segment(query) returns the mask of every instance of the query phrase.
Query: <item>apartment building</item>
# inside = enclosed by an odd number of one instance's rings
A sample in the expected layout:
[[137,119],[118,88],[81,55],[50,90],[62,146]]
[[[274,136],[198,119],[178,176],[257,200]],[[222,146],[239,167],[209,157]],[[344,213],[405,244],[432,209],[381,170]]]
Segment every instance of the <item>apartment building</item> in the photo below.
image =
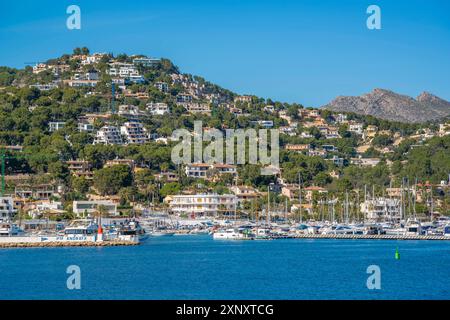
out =
[[148,103],[146,106],[148,112],[153,115],[162,115],[170,113],[170,111],[168,105],[165,103],[157,103],[151,102],[153,103]]
[[149,140],[147,132],[142,123],[138,122],[125,122],[120,128],[121,135],[122,134],[125,138],[125,139],[128,144],[143,144],[147,142]]
[[363,135],[363,125],[362,123],[354,122],[350,122],[348,125],[348,131],[351,132],[355,133],[359,135]]
[[179,215],[182,214],[186,214],[198,216],[206,216],[229,215],[233,213],[237,205],[237,198],[235,195],[227,194],[222,195],[214,194],[196,194],[194,195],[176,195],[172,196],[172,200],[169,205],[172,212]]
[[66,64],[56,64],[58,65],[53,65],[52,64],[51,69],[54,75],[59,76],[63,73],[68,72],[69,72],[71,68],[70,65]]
[[132,105],[119,105],[117,114],[131,121],[139,121],[141,118],[146,116],[146,113],[140,110],[138,106]]
[[83,177],[89,180],[93,178],[92,166],[91,165],[88,161],[84,160],[69,160],[71,161],[66,161],[66,163],[71,174],[77,177]]
[[87,132],[89,133],[94,131],[94,128],[93,124],[90,123],[86,121],[87,122],[80,121],[82,122],[78,122],[78,128],[79,132]]
[[37,74],[44,71],[48,70],[48,66],[47,65],[43,63],[40,63],[33,66],[33,74]]
[[69,80],[64,80],[63,83],[71,87],[94,87],[97,85],[98,81],[99,80],[87,80],[83,79],[81,80],[71,79]]
[[361,213],[365,214],[368,220],[373,222],[384,221],[399,221],[401,218],[401,204],[399,199],[393,198],[389,198],[379,197],[377,198],[369,199],[360,204]]
[[99,63],[101,59],[105,54],[103,53],[95,53],[92,55],[85,56],[85,57],[81,62],[82,65],[88,65],[92,64]]
[[192,102],[193,98],[192,95],[188,94],[178,94],[176,98],[177,105],[178,104],[188,103]]
[[307,201],[312,201],[315,193],[319,194],[323,194],[328,193],[328,190],[322,187],[316,186],[311,186],[309,187],[303,188],[302,190],[305,194],[305,195],[304,199]]
[[133,59],[133,64],[137,65],[141,65],[147,67],[151,67],[155,66],[159,64],[161,60],[159,60],[161,59],[140,57],[138,58]]
[[117,145],[123,144],[123,140],[119,130],[116,126],[110,126],[106,125],[108,126],[104,126],[97,131],[93,144],[104,144],[108,145],[119,144]]
[[196,178],[209,179],[213,178],[208,175],[217,174],[221,175],[222,174],[230,174],[236,177],[237,173],[237,169],[236,166],[228,164],[218,164],[196,163],[187,164],[185,168],[185,174],[189,177]]
[[14,207],[14,202],[12,197],[7,197],[3,196],[1,197],[0,198],[0,220],[8,220],[10,219],[14,216],[17,211]]
[[234,98],[234,101],[235,103],[238,102],[250,103],[252,100],[252,96],[248,95],[241,95],[243,96],[238,96]]
[[26,199],[43,200],[47,200],[51,197],[57,195],[57,193],[54,186],[50,184],[31,185],[25,184],[20,184],[15,187],[14,198]]
[[348,122],[347,119],[347,115],[345,114],[340,113],[333,116],[333,119],[334,117],[336,123],[343,124]]
[[117,208],[117,204],[113,202],[104,200],[95,200],[93,201],[73,201],[73,212],[79,216],[85,216],[89,215],[91,216],[97,213],[100,207],[104,208],[108,215],[113,216],[118,215]]
[[154,84],[155,88],[156,88],[160,91],[166,93],[169,91],[169,85],[165,82],[157,82]]
[[142,75],[136,74],[132,74],[127,77],[127,81],[124,82],[129,82],[138,84],[142,84],[145,83],[145,79]]
[[239,203],[252,201],[260,197],[259,191],[250,186],[232,186],[230,189],[235,195],[237,198],[237,202]]
[[118,76],[122,78],[126,78],[132,75],[139,75],[138,70],[137,70],[135,65],[127,63],[116,62],[111,64],[110,65],[110,69],[108,70],[108,74],[113,77]]
[[211,109],[209,104],[203,103],[184,103],[186,104],[182,104],[186,109],[189,113],[193,114],[198,113],[202,113],[209,114],[211,113]]

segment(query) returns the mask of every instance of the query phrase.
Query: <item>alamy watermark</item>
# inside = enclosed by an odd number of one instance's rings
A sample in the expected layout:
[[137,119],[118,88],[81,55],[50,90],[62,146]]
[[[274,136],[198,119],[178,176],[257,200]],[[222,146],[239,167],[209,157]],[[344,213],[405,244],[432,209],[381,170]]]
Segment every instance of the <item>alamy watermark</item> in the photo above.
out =
[[367,8],[366,13],[371,15],[367,18],[366,24],[368,29],[371,30],[380,30],[381,28],[381,10],[379,6],[375,5],[371,5]]
[[81,288],[81,270],[79,266],[75,265],[71,265],[67,267],[66,272],[66,273],[70,275],[67,279],[66,283],[67,289],[72,290],[77,289],[75,290],[80,290]]
[[66,12],[66,13],[71,15],[66,19],[66,25],[69,30],[80,29],[81,29],[81,10],[79,6],[75,5],[71,5],[67,7]]
[[369,290],[375,290],[373,289],[380,290],[381,288],[381,270],[379,266],[377,265],[371,265],[367,267],[366,273],[370,275],[367,280],[366,285]]
[[[204,163],[211,164],[215,163],[238,164],[258,164],[262,166],[261,171],[261,175],[272,175],[279,171],[279,133],[278,129],[261,129],[257,130],[252,128],[246,129],[225,129],[225,138],[223,132],[214,128],[203,131],[202,121],[194,121],[194,130],[192,133],[185,129],[177,129],[172,134],[172,139],[178,141],[182,139],[172,150],[171,157],[172,161],[176,164],[181,164]],[[205,142],[211,142],[206,146],[202,145]],[[270,136],[270,145],[269,142],[269,134]],[[224,148],[226,151],[224,156]]]

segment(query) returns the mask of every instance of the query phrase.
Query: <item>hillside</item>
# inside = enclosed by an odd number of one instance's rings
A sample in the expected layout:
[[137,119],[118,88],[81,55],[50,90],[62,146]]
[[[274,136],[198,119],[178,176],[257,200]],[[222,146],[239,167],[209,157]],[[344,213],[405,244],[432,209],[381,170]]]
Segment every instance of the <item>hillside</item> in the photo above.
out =
[[[236,182],[257,196],[255,206],[262,207],[265,203],[262,196],[270,183],[278,184],[278,191],[298,183],[300,177],[304,187],[320,188],[336,197],[342,197],[345,191],[358,190],[372,186],[381,195],[389,185],[400,186],[406,176],[410,181],[429,182],[441,188],[441,181],[447,181],[450,164],[447,157],[450,135],[450,122],[419,123],[386,121],[373,116],[311,108],[248,95],[239,95],[197,76],[184,73],[168,59],[126,54],[90,53],[87,48],[76,48],[73,53],[22,69],[0,67],[0,148],[5,154],[5,193],[20,197],[30,196],[37,189],[52,186],[51,197],[60,199],[70,214],[73,200],[116,197],[124,207],[133,202],[144,204],[151,199],[161,205],[167,195],[206,193],[228,194],[233,192]],[[180,167],[170,158],[176,142],[171,137],[174,130],[182,128],[193,131],[195,121],[201,120],[205,131],[215,127],[224,133],[226,129],[279,129],[280,161],[280,174],[276,176],[260,175],[263,164],[221,164],[213,167],[201,165],[203,175],[198,175],[197,167],[184,164]],[[415,99],[379,89],[366,96],[355,98],[354,108],[370,103],[388,108],[395,104],[421,112],[422,119],[445,114],[449,103],[426,92]],[[279,194],[273,196],[274,201],[284,206],[287,199],[293,203],[299,198],[292,194]],[[433,105],[432,111],[424,108],[420,105]],[[441,196],[441,204],[450,202]],[[438,210],[446,211],[445,205],[441,205]],[[248,202],[244,207],[248,210],[251,206]],[[386,114],[375,114],[381,118]]]

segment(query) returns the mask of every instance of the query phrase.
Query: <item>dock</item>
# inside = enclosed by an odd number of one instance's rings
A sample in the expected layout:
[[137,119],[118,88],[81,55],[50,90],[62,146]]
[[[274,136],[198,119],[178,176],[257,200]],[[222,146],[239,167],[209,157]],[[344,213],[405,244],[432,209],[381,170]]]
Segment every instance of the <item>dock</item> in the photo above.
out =
[[383,240],[442,240],[450,240],[450,236],[434,235],[387,235],[383,234],[379,235],[350,234],[349,234],[299,234],[292,237],[279,237],[282,238],[311,239],[360,239]]

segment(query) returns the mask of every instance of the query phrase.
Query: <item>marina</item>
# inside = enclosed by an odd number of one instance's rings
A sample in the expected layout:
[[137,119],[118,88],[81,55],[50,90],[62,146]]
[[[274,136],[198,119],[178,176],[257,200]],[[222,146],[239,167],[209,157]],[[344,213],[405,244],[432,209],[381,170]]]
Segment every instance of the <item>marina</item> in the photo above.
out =
[[43,229],[31,231],[24,231],[19,224],[4,221],[0,226],[0,248],[21,247],[94,246],[101,246],[136,245],[162,237],[206,235],[214,240],[272,240],[293,239],[390,240],[422,240],[445,241],[450,240],[450,226],[449,219],[444,217],[431,222],[410,219],[396,223],[391,222],[343,223],[310,220],[303,222],[279,219],[272,221],[268,219],[255,221],[249,220],[200,219],[183,219],[167,215],[132,218],[88,218],[59,222],[60,230]]

